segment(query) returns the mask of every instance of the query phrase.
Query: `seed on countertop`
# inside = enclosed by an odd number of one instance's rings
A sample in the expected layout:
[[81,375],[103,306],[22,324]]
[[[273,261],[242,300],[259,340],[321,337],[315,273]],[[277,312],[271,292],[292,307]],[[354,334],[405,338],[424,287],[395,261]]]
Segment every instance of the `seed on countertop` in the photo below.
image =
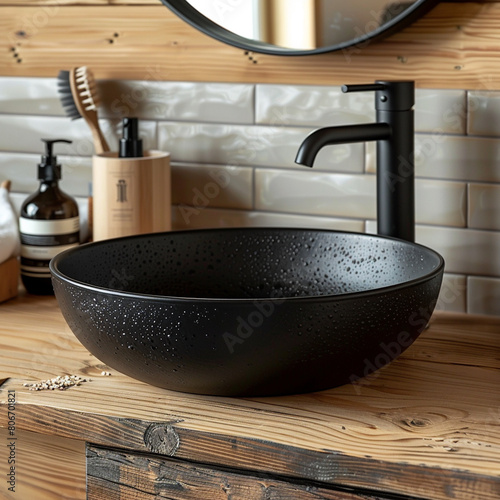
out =
[[81,385],[82,382],[90,381],[90,379],[83,378],[77,375],[72,375],[70,376],[67,375],[63,376],[58,376],[48,380],[43,380],[39,382],[33,383],[24,383],[23,386],[35,391],[44,390],[53,390],[55,389],[64,390],[70,387]]
[[102,371],[101,374],[101,376],[111,376],[111,373],[107,371]]

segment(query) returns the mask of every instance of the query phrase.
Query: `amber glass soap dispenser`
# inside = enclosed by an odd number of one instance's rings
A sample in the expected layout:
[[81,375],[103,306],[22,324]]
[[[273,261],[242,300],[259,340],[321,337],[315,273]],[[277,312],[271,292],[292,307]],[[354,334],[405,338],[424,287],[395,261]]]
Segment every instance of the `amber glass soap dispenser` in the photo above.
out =
[[28,292],[39,295],[50,295],[54,293],[52,287],[49,269],[49,261],[61,251],[79,244],[79,213],[76,201],[60,189],[58,183],[61,178],[61,165],[57,163],[57,157],[52,154],[53,144],[59,142],[72,143],[64,139],[42,139],[45,143],[46,151],[38,168],[39,189],[25,200],[21,208],[20,221],[21,247],[21,275],[23,283]]

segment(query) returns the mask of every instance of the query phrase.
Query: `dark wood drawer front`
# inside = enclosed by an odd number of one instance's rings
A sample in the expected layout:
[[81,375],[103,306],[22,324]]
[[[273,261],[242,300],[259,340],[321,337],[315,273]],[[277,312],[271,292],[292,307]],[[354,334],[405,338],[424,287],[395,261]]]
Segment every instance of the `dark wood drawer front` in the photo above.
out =
[[251,475],[212,469],[208,466],[177,461],[172,459],[87,446],[87,500],[155,500],[162,497],[171,500],[326,500],[382,500],[382,497],[335,491],[330,489],[286,482],[286,481],[255,477]]

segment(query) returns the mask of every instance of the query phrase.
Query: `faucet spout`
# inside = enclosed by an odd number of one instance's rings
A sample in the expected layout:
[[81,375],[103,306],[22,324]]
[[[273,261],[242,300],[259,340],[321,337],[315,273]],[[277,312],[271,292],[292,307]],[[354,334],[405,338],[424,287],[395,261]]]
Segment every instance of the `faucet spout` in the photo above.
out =
[[311,133],[300,146],[295,159],[296,163],[312,167],[317,154],[324,146],[345,143],[376,141],[377,161],[376,183],[377,187],[377,231],[379,235],[394,237],[413,242],[415,238],[414,154],[414,118],[413,107],[415,102],[414,81],[376,81],[375,84],[363,85],[347,85],[342,87],[342,92],[375,91],[376,123],[362,124],[322,128]]
[[302,165],[312,167],[316,156],[323,147],[330,145],[371,141],[388,140],[391,135],[391,128],[389,124],[385,123],[372,123],[365,124],[331,127],[327,127],[316,130],[306,137],[299,148],[296,157],[295,162]]

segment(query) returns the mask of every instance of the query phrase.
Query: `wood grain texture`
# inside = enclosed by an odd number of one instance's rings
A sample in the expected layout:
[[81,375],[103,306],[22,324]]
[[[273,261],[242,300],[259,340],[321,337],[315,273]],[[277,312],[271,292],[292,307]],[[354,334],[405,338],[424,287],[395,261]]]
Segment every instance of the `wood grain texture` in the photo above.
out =
[[[440,314],[434,318],[430,329],[394,363],[355,384],[313,394],[274,398],[241,399],[190,395],[162,390],[128,378],[103,365],[83,348],[69,331],[53,299],[22,296],[0,306],[0,378],[12,376],[0,389],[0,427],[5,425],[5,404],[7,391],[14,388],[18,399],[17,422],[20,429],[84,440],[103,446],[123,448],[212,464],[305,479],[333,485],[437,499],[496,499],[500,497],[500,328],[499,319]],[[92,381],[66,391],[29,391],[22,383],[64,374],[90,375]],[[102,370],[112,371],[111,377],[99,376]]]
[[99,500],[105,498],[109,500],[153,500],[159,498],[167,498],[171,500],[198,500],[202,499],[219,500],[296,500],[383,500],[378,496],[369,496],[337,491],[310,484],[296,484],[269,478],[238,474],[234,471],[209,468],[200,464],[187,463],[148,455],[141,455],[113,450],[108,450],[91,446],[87,450],[88,500]]
[[20,275],[19,261],[17,257],[13,257],[4,262],[0,263],[0,303],[15,297],[17,296],[18,292],[19,279]]
[[[140,158],[117,158],[117,153],[106,153],[93,156],[92,184],[93,188],[93,240],[97,241],[112,238],[132,235],[166,231],[171,230],[171,223],[170,154],[158,151],[150,151]],[[127,182],[126,193],[126,203],[117,200],[117,182]]]
[[322,55],[294,57],[247,54],[242,50],[225,45],[202,34],[176,17],[163,5],[122,5],[105,2],[101,5],[33,5],[32,1],[0,5],[0,61],[2,75],[25,76],[56,76],[59,70],[89,64],[98,78],[114,78],[172,80],[313,84],[329,85],[378,79],[414,79],[420,87],[452,88],[489,90],[500,89],[500,33],[497,28],[500,21],[500,2],[448,2],[440,4],[423,18],[401,32],[383,41],[350,48],[340,52]]
[[0,441],[2,448],[0,455],[0,469],[2,476],[0,483],[0,500],[86,500],[86,477],[85,444],[80,441],[38,434],[20,430],[16,430],[16,480],[15,493],[8,490],[9,485],[6,480],[7,463],[3,451],[9,440],[7,430],[0,428]]

